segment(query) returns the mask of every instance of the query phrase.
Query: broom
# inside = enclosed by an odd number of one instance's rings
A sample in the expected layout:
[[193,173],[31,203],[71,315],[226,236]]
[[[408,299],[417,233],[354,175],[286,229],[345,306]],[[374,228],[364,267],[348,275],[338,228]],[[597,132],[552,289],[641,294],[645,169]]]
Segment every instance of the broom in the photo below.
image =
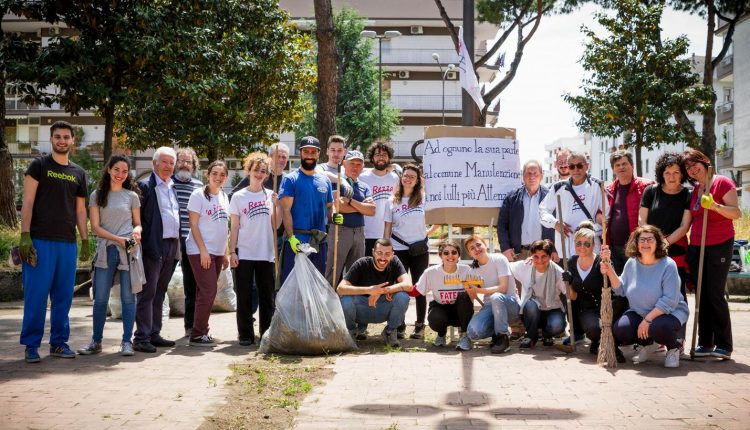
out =
[[[705,241],[708,217],[708,209],[703,208],[703,215],[700,246],[698,274],[695,293],[695,310],[694,314],[692,336],[690,354],[690,359],[695,360],[695,353],[697,333],[699,317],[701,294],[701,290],[703,278],[704,259],[705,253]],[[704,195],[709,194],[712,183],[714,173],[714,169],[711,165],[708,169],[708,180],[704,191]]]
[[[601,331],[600,344],[597,357],[597,364],[607,368],[617,368],[617,363],[615,349],[616,348],[612,332],[613,309],[612,305],[611,290],[608,280],[608,276],[603,276],[603,283],[600,310]],[[605,209],[606,205],[604,184],[600,181],[600,188],[602,203],[602,244],[606,245],[607,223]],[[611,265],[609,270],[613,270]]]

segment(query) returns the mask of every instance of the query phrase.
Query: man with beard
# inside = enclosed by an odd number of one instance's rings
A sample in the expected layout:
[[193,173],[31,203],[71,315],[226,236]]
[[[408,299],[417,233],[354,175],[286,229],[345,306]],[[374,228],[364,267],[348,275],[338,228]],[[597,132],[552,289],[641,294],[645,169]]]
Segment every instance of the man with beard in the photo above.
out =
[[141,292],[137,294],[136,329],[133,346],[137,352],[156,353],[156,347],[170,347],[175,345],[175,341],[164,339],[160,334],[162,326],[162,307],[168,285],[175,267],[176,261],[180,259],[180,212],[172,178],[177,158],[175,151],[169,147],[161,147],[156,149],[152,159],[153,171],[150,177],[138,183],[141,194],[141,207],[143,263],[146,281]]
[[397,329],[404,320],[409,303],[409,292],[413,289],[411,278],[398,258],[394,258],[395,254],[390,240],[381,238],[375,242],[374,248],[371,252],[372,256],[364,257],[356,261],[338,285],[336,290],[339,296],[347,327],[354,339],[359,325],[387,322],[382,334],[386,344],[392,347],[399,347],[400,343],[397,336]]
[[[315,171],[316,164],[320,154],[320,143],[316,137],[308,136],[299,141],[300,161],[300,168],[290,173],[283,178],[278,194],[281,199],[283,223],[287,240],[283,247],[281,282],[282,286],[294,266],[294,257],[302,243],[308,243],[318,251],[310,255],[310,260],[323,276],[325,270],[328,245],[326,235],[326,225],[331,216],[333,197],[331,182],[321,174]],[[343,221],[343,216],[339,213],[332,219],[340,225]]]
[[[337,188],[339,168],[341,166],[347,152],[344,138],[339,135],[332,135],[328,140],[327,151],[328,161],[324,164],[318,164],[316,167],[316,172],[322,174],[331,181],[333,191],[336,192]],[[341,195],[347,199],[351,198],[352,189],[344,179],[341,184]],[[333,196],[336,198],[339,196]]]
[[185,308],[184,316],[185,336],[190,337],[193,324],[194,309],[195,303],[196,283],[194,275],[187,257],[186,246],[186,239],[190,230],[189,219],[187,207],[190,196],[195,189],[203,186],[202,182],[193,177],[195,171],[199,166],[199,160],[194,150],[190,148],[181,148],[176,151],[177,159],[175,173],[172,177],[174,184],[174,188],[179,206],[180,224],[180,243],[181,259],[180,263],[183,276],[183,286],[185,298],[184,302]]
[[557,170],[558,174],[558,181],[567,180],[571,174],[568,163],[568,158],[571,152],[566,148],[562,148],[557,152],[556,157],[555,166]]
[[364,234],[365,238],[365,256],[372,256],[372,251],[377,240],[383,237],[385,215],[389,200],[399,180],[399,175],[389,169],[391,160],[394,154],[394,150],[390,144],[382,141],[376,141],[368,148],[368,160],[373,164],[373,168],[363,173],[360,177],[360,181],[370,186],[373,200],[376,206],[374,216],[365,216]]
[[[70,123],[59,121],[51,125],[51,136],[52,154],[34,159],[26,170],[24,178],[23,204],[21,212],[22,226],[19,250],[23,261],[22,278],[24,297],[24,312],[20,340],[25,347],[25,362],[33,363],[41,361],[38,352],[44,332],[48,296],[51,300],[50,356],[74,359],[75,354],[67,344],[70,332],[68,315],[72,302],[76,271],[76,255],[80,250],[79,259],[87,262],[90,258],[85,200],[87,193],[87,183],[85,170],[69,160],[69,152],[74,143],[74,130]],[[75,231],[76,225],[81,238],[81,247],[77,248]]]

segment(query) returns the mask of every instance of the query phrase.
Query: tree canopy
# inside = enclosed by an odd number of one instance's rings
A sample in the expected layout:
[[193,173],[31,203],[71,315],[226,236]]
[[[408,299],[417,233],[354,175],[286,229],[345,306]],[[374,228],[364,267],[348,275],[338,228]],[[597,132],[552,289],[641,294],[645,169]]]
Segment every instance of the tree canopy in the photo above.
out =
[[588,74],[581,85],[582,95],[565,94],[565,99],[582,115],[577,124],[584,131],[599,136],[614,137],[623,135],[625,145],[636,147],[636,171],[641,175],[640,148],[655,148],[660,144],[675,143],[686,139],[682,129],[670,119],[675,111],[702,112],[710,108],[710,99],[712,92],[699,84],[698,75],[691,71],[690,61],[687,57],[688,41],[684,35],[674,40],[661,40],[659,31],[663,5],[659,4],[647,6],[636,0],[623,0],[618,3],[615,17],[598,12],[597,21],[608,33],[604,38],[585,26],[581,28],[588,39],[581,62]]

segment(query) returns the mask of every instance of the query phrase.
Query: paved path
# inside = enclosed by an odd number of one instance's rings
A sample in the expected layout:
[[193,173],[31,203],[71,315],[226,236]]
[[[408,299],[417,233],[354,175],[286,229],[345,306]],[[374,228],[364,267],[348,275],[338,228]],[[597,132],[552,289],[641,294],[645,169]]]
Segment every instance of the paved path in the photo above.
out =
[[[194,429],[224,401],[226,393],[223,389],[225,378],[231,373],[229,365],[246,357],[249,350],[236,344],[235,313],[214,313],[211,318],[212,333],[227,342],[214,350],[187,346],[181,318],[172,318],[165,324],[164,337],[178,340],[177,347],[160,349],[157,354],[136,353],[134,357],[122,357],[117,353],[122,331],[121,320],[108,320],[105,326],[103,353],[93,356],[79,356],[74,359],[48,357],[48,326],[40,353],[42,363],[28,364],[22,361],[23,347],[18,344],[22,310],[5,304],[0,313],[0,424],[2,429],[31,428],[105,429],[128,427],[142,429]],[[77,298],[71,312],[71,339],[69,343],[74,350],[87,344],[92,333],[90,300]]]
[[301,405],[295,429],[436,429],[541,428],[559,429],[574,428],[707,428],[750,429],[750,304],[731,304],[735,345],[734,361],[682,362],[679,369],[663,369],[663,353],[652,362],[636,365],[629,363],[611,371],[598,367],[586,348],[571,357],[541,345],[531,352],[519,352],[516,342],[509,353],[492,357],[484,347],[460,354],[451,347],[437,353],[438,348],[431,347],[425,352],[378,354],[340,357],[334,366],[335,376],[327,385],[314,389]]
[[[660,356],[655,362],[638,365],[627,364],[612,372],[598,367],[586,350],[570,357],[541,346],[531,353],[514,350],[502,356],[490,356],[483,347],[461,355],[450,347],[440,351],[430,346],[427,352],[361,354],[338,357],[334,367],[335,376],[324,386],[314,388],[302,405],[295,423],[296,429],[354,429],[567,428],[680,427],[750,429],[750,304],[732,304],[736,351],[732,362],[682,362],[680,369],[663,369]],[[158,354],[121,357],[116,353],[121,326],[119,321],[108,321],[105,330],[105,351],[100,355],[67,360],[48,357],[44,347],[40,364],[33,365],[22,362],[22,347],[17,343],[22,310],[4,305],[0,312],[0,427],[4,429],[29,428],[86,428],[195,429],[223,403],[227,392],[223,389],[230,363],[244,360],[249,352],[235,343],[234,313],[212,314],[212,332],[227,343],[213,351],[188,347],[183,337],[175,348],[162,350]],[[71,313],[72,348],[85,346],[91,332],[91,307],[87,300],[77,299]],[[171,319],[166,325],[165,336],[178,339],[183,333],[181,319]],[[406,321],[413,321],[413,306]]]

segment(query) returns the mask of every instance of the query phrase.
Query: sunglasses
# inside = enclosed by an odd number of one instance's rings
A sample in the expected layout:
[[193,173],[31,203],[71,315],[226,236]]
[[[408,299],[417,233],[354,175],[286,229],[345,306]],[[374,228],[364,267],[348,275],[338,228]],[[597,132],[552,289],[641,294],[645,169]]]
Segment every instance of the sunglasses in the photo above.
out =
[[458,251],[452,250],[454,251],[443,251],[442,254],[444,256],[457,255],[459,254]]
[[573,170],[580,169],[584,169],[585,165],[585,163],[574,163],[568,165],[569,169]]
[[590,248],[592,245],[592,243],[591,242],[577,241],[575,242],[575,246],[580,247]]

